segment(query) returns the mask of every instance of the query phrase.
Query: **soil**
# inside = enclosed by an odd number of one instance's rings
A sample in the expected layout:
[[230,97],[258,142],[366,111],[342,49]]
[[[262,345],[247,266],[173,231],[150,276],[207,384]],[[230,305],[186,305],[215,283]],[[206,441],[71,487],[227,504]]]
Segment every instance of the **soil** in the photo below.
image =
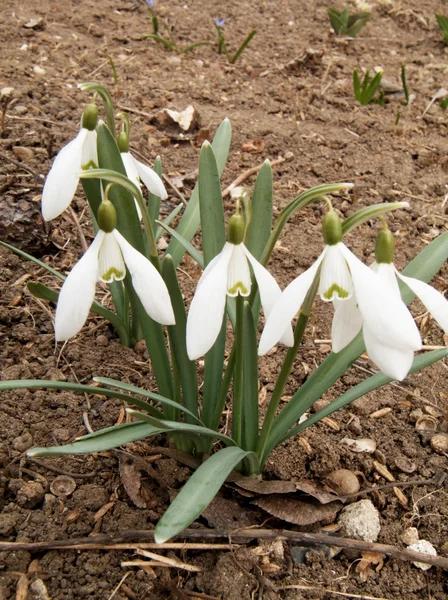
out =
[[[222,119],[229,116],[233,129],[231,151],[223,179],[224,188],[247,169],[281,156],[286,160],[273,168],[276,212],[305,188],[334,181],[354,181],[354,191],[333,202],[345,217],[361,207],[382,201],[409,200],[410,210],[394,213],[388,220],[397,240],[396,264],[400,268],[447,227],[445,203],[448,164],[447,117],[437,101],[426,111],[433,96],[446,84],[447,52],[434,16],[446,7],[436,0],[382,2],[372,8],[373,16],[356,39],[337,38],[330,28],[323,0],[274,0],[157,2],[154,8],[163,34],[165,22],[172,28],[180,47],[205,39],[213,43],[178,56],[144,36],[152,31],[146,3],[136,0],[84,0],[41,3],[2,3],[1,24],[0,88],[14,87],[6,107],[4,91],[0,141],[1,237],[66,273],[82,253],[78,235],[69,214],[45,225],[40,215],[41,184],[58,150],[75,136],[87,95],[76,88],[79,82],[94,80],[107,85],[118,107],[128,110],[132,125],[132,149],[149,163],[160,154],[168,178],[182,179],[181,193],[188,198],[194,183],[201,139],[213,135]],[[111,599],[219,598],[223,600],[361,597],[440,600],[448,598],[448,584],[441,569],[420,570],[410,563],[389,559],[376,571],[374,565],[364,582],[357,570],[360,557],[346,552],[328,559],[321,548],[308,553],[301,563],[289,544],[271,546],[255,542],[228,552],[212,550],[176,552],[177,557],[202,569],[199,573],[176,569],[123,567],[121,563],[136,558],[131,551],[89,551],[3,552],[0,556],[0,598]],[[69,392],[19,390],[2,394],[0,435],[1,485],[0,537],[5,541],[36,542],[152,528],[168,505],[169,497],[188,478],[189,468],[159,453],[163,438],[126,446],[128,454],[156,458],[147,477],[143,507],[136,506],[124,488],[117,452],[34,461],[24,456],[29,447],[67,443],[85,432],[84,414],[95,430],[124,419],[122,402]],[[398,481],[427,480],[448,469],[448,456],[436,453],[415,429],[415,409],[435,416],[438,431],[446,431],[446,364],[439,363],[397,385],[374,392],[277,449],[267,463],[265,479],[309,479],[319,485],[333,469],[346,468],[358,473],[364,488],[386,483],[373,463],[385,465]],[[4,379],[35,378],[91,383],[93,376],[109,376],[155,390],[147,353],[141,343],[134,349],[121,346],[113,330],[93,315],[81,333],[62,348],[55,346],[53,328],[54,306],[33,299],[25,287],[29,279],[57,285],[52,275],[1,247],[1,357]],[[447,554],[448,514],[447,491],[443,484],[404,487],[405,504],[390,490],[368,495],[380,512],[381,530],[379,540],[403,548],[402,533],[411,525],[442,554]],[[290,221],[272,258],[271,271],[283,287],[310,265],[322,250],[320,208],[303,210]],[[286,391],[285,402],[329,351],[331,314],[319,301]],[[415,100],[407,107],[402,92],[386,93],[384,105],[361,106],[353,99],[352,69],[384,68],[384,77],[401,90],[400,65],[406,65],[408,87]],[[198,521],[198,526],[230,527],[263,524],[269,515],[227,488],[219,504]],[[202,130],[194,135],[181,136],[159,122],[156,115],[165,107],[184,110],[191,103],[199,113]],[[258,33],[234,66],[216,51],[213,18],[225,18],[223,29],[229,48],[236,49],[252,28]],[[380,224],[368,223],[347,238],[347,244],[363,261],[373,261],[373,243]],[[323,398],[328,401],[365,378],[373,366],[364,356]],[[412,308],[427,346],[447,343],[437,325],[416,301]],[[260,362],[260,385],[270,393],[285,352],[280,347]],[[343,437],[372,437],[378,446],[374,454],[357,454],[340,442]],[[179,276],[188,302],[200,271],[186,258]],[[92,234],[81,191],[72,205],[89,242]],[[69,494],[56,493],[54,482],[60,471],[71,474],[77,487]],[[263,526],[320,531],[323,523],[300,528],[272,518]],[[442,292],[448,288],[446,265],[431,282]],[[166,214],[180,201],[170,186]],[[378,420],[369,416],[380,407],[392,409]],[[246,151],[253,140],[257,152]]]

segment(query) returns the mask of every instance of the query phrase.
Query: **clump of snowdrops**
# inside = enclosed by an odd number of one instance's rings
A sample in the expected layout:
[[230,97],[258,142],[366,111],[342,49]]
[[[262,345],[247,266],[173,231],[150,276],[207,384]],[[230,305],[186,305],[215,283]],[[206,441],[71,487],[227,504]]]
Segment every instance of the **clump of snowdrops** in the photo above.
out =
[[[408,206],[404,202],[378,204],[359,210],[343,221],[335,208],[338,194],[351,189],[352,183],[323,184],[305,191],[291,201],[273,222],[273,191],[271,166],[266,160],[258,175],[252,195],[240,188],[233,191],[234,211],[226,221],[220,183],[231,140],[231,125],[226,118],[219,127],[212,144],[205,142],[200,152],[198,180],[186,208],[179,204],[162,222],[159,218],[160,206],[168,196],[161,178],[160,159],[151,168],[137,160],[129,150],[130,126],[127,116],[120,113],[121,129],[117,131],[111,97],[99,84],[90,83],[80,86],[94,96],[82,115],[80,133],[59,152],[47,177],[41,198],[44,220],[56,219],[69,205],[81,181],[97,236],[66,278],[31,256],[24,255],[54,273],[63,283],[58,291],[37,283],[29,284],[34,295],[56,302],[55,338],[62,343],[83,332],[83,326],[91,311],[112,323],[123,344],[131,345],[145,339],[158,389],[149,390],[106,378],[96,378],[95,394],[124,399],[133,421],[91,433],[68,445],[30,449],[30,456],[51,456],[102,451],[165,432],[173,445],[204,459],[156,526],[155,537],[160,543],[180,532],[203,512],[234,468],[247,475],[260,475],[272,449],[345,405],[392,380],[399,380],[447,356],[448,348],[415,355],[422,347],[421,336],[407,305],[417,295],[444,331],[448,331],[448,303],[441,293],[426,284],[448,258],[448,232],[435,239],[400,273],[394,265],[394,237],[382,215]],[[289,217],[316,201],[327,207],[322,223],[322,251],[316,261],[282,291],[268,269],[271,254]],[[317,297],[333,311],[332,351],[282,409],[278,407]],[[366,350],[379,371],[303,421],[302,417]],[[278,342],[289,347],[262,420],[258,403],[258,362]],[[344,244],[344,236],[364,222],[379,219],[374,264],[367,266]],[[186,251],[204,269],[187,312],[176,271]],[[23,388],[53,388],[91,393],[92,387],[70,382],[27,380],[0,382],[0,389]],[[109,285],[115,309],[107,309],[95,301],[95,288],[99,280]],[[223,411],[230,405],[232,417],[231,433],[226,435],[219,430]],[[172,237],[163,255],[159,254],[157,240],[167,231]],[[107,123],[98,120],[98,100],[103,100]],[[192,244],[200,225],[202,253]],[[203,382],[198,379],[197,360],[203,361]],[[258,334],[261,313],[264,321],[260,340]],[[170,226],[180,214],[175,230]]]

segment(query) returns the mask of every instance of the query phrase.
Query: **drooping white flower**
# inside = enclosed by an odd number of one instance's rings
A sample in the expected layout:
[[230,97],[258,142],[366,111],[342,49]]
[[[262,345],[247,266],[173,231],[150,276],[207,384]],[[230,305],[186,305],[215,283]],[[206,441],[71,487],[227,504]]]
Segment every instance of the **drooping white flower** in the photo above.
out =
[[418,330],[406,306],[391,288],[375,273],[365,265],[341,242],[338,233],[333,240],[326,240],[327,244],[319,257],[311,267],[292,282],[284,291],[268,317],[260,342],[259,354],[263,355],[280,340],[279,332],[291,321],[302,305],[315,277],[319,275],[319,285],[318,292],[324,301],[333,301],[336,310],[333,326],[333,351],[338,352],[362,329],[367,351],[370,357],[383,372],[394,379],[403,379],[409,371],[415,351],[421,349],[421,341]]
[[65,146],[61,150],[56,157],[44,185],[42,196],[42,217],[47,221],[54,219],[67,209],[75,194],[79,181],[79,173],[83,170],[98,167],[96,123],[99,109],[93,104],[87,106],[82,116],[82,126],[77,136]]
[[[208,352],[215,342],[221,328],[226,304],[226,296],[249,296],[251,289],[251,277],[249,263],[252,267],[259,289],[261,302],[266,318],[281,293],[280,288],[270,273],[256,260],[243,243],[234,244],[230,242],[226,242],[222,251],[206,267],[198,283],[196,291],[190,306],[187,322],[187,350],[190,360],[194,360]],[[293,345],[293,335],[291,325],[287,322],[279,337],[288,345]]]
[[161,324],[173,325],[175,320],[170,298],[167,288],[160,274],[150,261],[134,248],[117,230],[107,231],[99,230],[91,246],[69,274],[60,291],[55,318],[55,333],[56,341],[65,341],[78,333],[86,321],[91,305],[94,299],[96,283],[100,281],[107,283],[125,278],[127,268],[130,274],[133,286],[144,308],[150,317]]
[[129,152],[121,152],[121,156],[126,172],[128,178],[139,186],[143,183],[151,193],[159,197],[163,200],[168,197],[165,187],[162,180],[154,170],[139,161]]

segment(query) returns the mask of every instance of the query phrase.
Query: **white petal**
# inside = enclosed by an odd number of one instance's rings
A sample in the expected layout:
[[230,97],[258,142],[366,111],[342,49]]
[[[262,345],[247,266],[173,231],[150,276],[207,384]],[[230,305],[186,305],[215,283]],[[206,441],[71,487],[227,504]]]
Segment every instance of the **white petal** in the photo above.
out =
[[239,294],[242,296],[249,296],[251,289],[251,278],[248,260],[245,253],[243,244],[233,245],[232,243],[232,253],[228,264],[227,283],[227,294],[233,298]]
[[133,286],[146,312],[151,318],[159,323],[167,325],[175,325],[175,319],[168,290],[164,281],[159,272],[149,260],[139,252],[115,229],[113,233],[119,245],[127,268],[131,276]]
[[370,268],[375,271],[382,281],[389,285],[396,295],[401,299],[401,295],[395,272],[395,268],[393,264],[381,263],[379,264],[375,262],[371,266]]
[[82,153],[83,146],[88,130],[84,128],[82,128],[76,138],[66,145],[58,154],[46,179],[42,195],[42,210],[43,218],[47,221],[54,219],[67,209],[72,200],[79,182],[79,173],[81,169]]
[[[136,185],[141,188],[140,181],[133,157],[129,152],[122,152],[121,156],[126,173],[127,177]],[[142,216],[140,208],[137,201],[135,199],[135,204],[139,220],[141,220]]]
[[363,335],[367,351],[370,358],[380,369],[383,373],[395,380],[403,380],[409,372],[414,358],[414,353],[411,349],[391,347],[381,342],[368,327],[363,326]]
[[87,130],[84,141],[82,149],[81,167],[83,170],[87,170],[90,168],[98,168],[97,141],[97,133],[94,129],[93,131]]
[[159,176],[154,170],[140,162],[132,156],[138,174],[141,180],[151,193],[159,197],[163,200],[168,197],[165,187],[162,180]]
[[349,344],[354,339],[361,329],[362,325],[362,317],[358,307],[355,295],[352,295],[352,297],[346,300],[334,299],[333,304],[335,311],[332,324],[332,349],[335,353],[339,352]]
[[306,271],[290,283],[282,293],[279,299],[271,310],[261,337],[258,351],[258,355],[262,355],[269,351],[280,339],[288,326],[300,308],[313,281],[319,267],[327,251],[327,246],[314,264]]
[[[281,296],[281,289],[274,278],[262,264],[258,262],[245,246],[242,244],[245,253],[252,267],[259,289],[260,297],[266,320],[275,304]],[[294,337],[291,324],[288,325],[280,340],[284,344],[288,346],[293,346],[294,342]]]
[[233,249],[233,245],[227,242],[220,254],[211,261],[205,270],[199,282],[189,309],[186,332],[187,352],[190,360],[195,360],[210,350],[216,340],[222,325],[226,301],[227,281],[227,274],[228,266]]
[[353,292],[353,285],[351,276],[346,261],[341,252],[340,247],[341,243],[332,246],[328,246],[326,256],[322,263],[319,288],[318,292],[322,300],[326,301],[330,301],[336,298],[345,299],[349,298]]
[[415,293],[446,334],[448,331],[448,301],[441,293],[429,285],[417,279],[404,276],[397,271],[396,272],[397,276]]
[[84,325],[94,298],[96,281],[98,281],[98,254],[105,234],[100,230],[95,239],[85,254],[70,272],[61,289],[57,305],[55,320],[55,333],[56,341],[64,341],[76,335]]
[[126,269],[120,247],[113,233],[105,233],[102,245],[101,245],[99,253],[99,278],[105,283],[110,283],[116,280],[116,281],[123,280],[126,274]]
[[421,349],[421,341],[419,332],[411,315],[406,306],[389,285],[383,282],[378,275],[360,261],[345,245],[341,244],[341,249],[350,268],[358,304],[363,320],[364,327],[368,327],[378,340],[385,345],[400,349],[417,350]]

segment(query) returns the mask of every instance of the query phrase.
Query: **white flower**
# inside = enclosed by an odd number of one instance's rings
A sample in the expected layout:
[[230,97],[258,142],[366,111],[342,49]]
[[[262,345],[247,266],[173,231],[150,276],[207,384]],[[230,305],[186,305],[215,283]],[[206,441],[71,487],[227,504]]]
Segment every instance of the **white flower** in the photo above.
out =
[[[300,308],[320,268],[319,294],[324,301],[332,300],[336,309],[333,327],[333,351],[338,352],[356,335],[362,326],[367,351],[370,357],[384,373],[394,379],[403,379],[409,371],[413,360],[414,351],[421,349],[421,341],[418,330],[407,308],[398,295],[375,273],[358,259],[343,243],[339,242],[331,246],[326,246],[316,262],[285,289],[269,316],[260,341],[259,354],[264,354],[279,341],[279,334],[292,319]],[[359,313],[355,310],[358,304]]]
[[[141,182],[143,182],[149,191],[163,200],[168,197],[166,190],[161,178],[159,176],[154,170],[135,159],[129,151],[127,152],[121,152],[121,156],[126,172],[128,178],[139,187],[141,186]],[[139,219],[142,217],[140,208],[136,200],[136,207]]]
[[[194,360],[205,354],[213,345],[221,329],[226,303],[226,296],[249,296],[251,289],[251,279],[249,263],[252,267],[255,278],[258,284],[261,301],[266,318],[282,292],[275,280],[270,274],[255,258],[248,250],[243,243],[237,244],[226,242],[222,251],[207,266],[200,279],[188,313],[187,326],[187,350],[190,360]],[[287,321],[279,336],[288,345],[293,345],[293,335],[291,326]]]
[[[444,331],[448,333],[448,302],[442,294],[427,284],[418,279],[407,277],[401,274],[392,263],[380,263],[374,262],[370,267],[390,289],[396,297],[401,299],[397,278],[401,279],[421,301]],[[349,302],[335,302],[335,314],[332,327],[333,349],[336,353],[343,349],[357,334],[363,325],[363,319],[356,299],[352,298]],[[388,361],[388,356],[384,355],[384,360]],[[365,324],[363,330],[365,338]],[[367,336],[371,335],[368,329]],[[375,362],[379,363],[371,356]]]
[[110,234],[99,230],[91,246],[72,270],[65,281],[60,292],[56,311],[55,324],[55,331],[56,341],[64,341],[72,337],[79,332],[86,320],[92,303],[94,299],[96,282],[101,281],[108,283],[117,280],[122,280],[126,274],[126,266],[129,271],[133,286],[144,308],[150,317],[161,324],[173,325],[175,321],[169,294],[165,284],[160,274],[150,261],[134,248],[115,228]]
[[98,167],[98,162],[96,141],[97,135],[95,130],[91,131],[83,126],[75,139],[68,143],[58,154],[46,179],[42,195],[42,210],[43,218],[47,221],[54,219],[67,209],[73,198],[79,182],[80,171]]

